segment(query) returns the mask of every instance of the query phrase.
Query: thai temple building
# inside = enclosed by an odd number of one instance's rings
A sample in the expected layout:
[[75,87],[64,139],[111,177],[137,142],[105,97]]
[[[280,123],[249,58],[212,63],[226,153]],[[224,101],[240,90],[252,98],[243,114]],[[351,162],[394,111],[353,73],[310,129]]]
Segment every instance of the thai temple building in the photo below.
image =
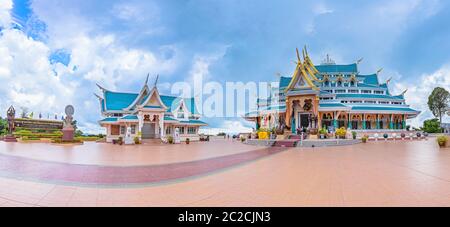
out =
[[406,90],[400,94],[392,94],[387,87],[390,79],[384,82],[380,81],[378,75],[381,70],[376,73],[365,75],[360,73],[358,69],[361,59],[356,63],[343,65],[337,64],[328,57],[319,65],[313,64],[305,47],[302,52],[303,61],[297,49],[297,55],[298,61],[292,77],[280,77],[278,87],[274,88],[267,99],[258,99],[257,110],[246,114],[245,118],[256,123],[256,129],[261,128],[283,130],[284,134],[296,134],[302,132],[315,132],[322,127],[331,132],[341,127],[361,132],[405,130],[406,126],[406,120],[417,116],[420,112],[410,108],[405,101],[404,95]]
[[100,102],[101,113],[104,118],[98,122],[101,126],[106,128],[106,139],[108,143],[120,137],[124,138],[128,128],[130,128],[132,137],[139,137],[139,139],[164,139],[169,135],[173,136],[176,129],[178,129],[180,141],[184,141],[188,138],[192,141],[199,141],[199,127],[207,125],[207,124],[199,120],[200,115],[196,108],[194,98],[182,98],[164,95],[159,94],[156,84],[150,89],[147,84],[148,80],[148,75],[146,81],[139,93],[132,93],[114,92],[97,85],[102,92],[102,96],[96,95]]

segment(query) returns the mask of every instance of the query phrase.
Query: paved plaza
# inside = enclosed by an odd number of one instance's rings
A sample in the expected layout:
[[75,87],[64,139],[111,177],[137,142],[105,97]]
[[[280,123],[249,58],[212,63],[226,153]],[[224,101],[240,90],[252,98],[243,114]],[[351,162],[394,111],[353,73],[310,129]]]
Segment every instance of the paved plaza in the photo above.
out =
[[450,149],[439,149],[434,138],[422,141],[382,141],[346,146],[314,148],[268,148],[246,145],[239,142],[221,140],[202,143],[171,145],[157,145],[123,146],[99,143],[88,143],[76,146],[61,146],[37,143],[8,143],[0,142],[0,206],[450,206]]

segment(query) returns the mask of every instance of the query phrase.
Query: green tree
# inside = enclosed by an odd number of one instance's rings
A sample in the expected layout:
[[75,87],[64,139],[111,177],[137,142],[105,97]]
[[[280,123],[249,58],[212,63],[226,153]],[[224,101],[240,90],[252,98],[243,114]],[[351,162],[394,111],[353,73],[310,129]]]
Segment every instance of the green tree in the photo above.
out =
[[424,121],[422,130],[425,132],[430,133],[438,133],[442,132],[442,128],[441,127],[438,119],[436,117],[435,119],[431,119],[427,120]]
[[446,90],[445,89],[440,87],[436,87],[432,92],[428,98],[428,106],[429,108],[432,112],[435,117],[439,118],[439,123],[442,123],[442,115],[444,115],[449,107],[450,97],[450,93]]
[[8,128],[7,120],[0,117],[0,135],[5,135],[7,132],[7,126]]
[[75,137],[79,137],[83,136],[84,133],[80,130],[76,130],[75,133]]

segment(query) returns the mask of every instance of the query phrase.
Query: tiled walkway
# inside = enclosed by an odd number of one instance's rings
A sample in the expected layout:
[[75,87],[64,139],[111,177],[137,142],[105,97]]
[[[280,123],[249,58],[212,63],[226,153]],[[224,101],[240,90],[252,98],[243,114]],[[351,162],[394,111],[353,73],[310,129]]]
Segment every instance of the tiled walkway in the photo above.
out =
[[[232,168],[228,168],[213,173],[160,184],[139,185],[134,187],[112,187],[65,185],[48,182],[44,183],[16,178],[0,177],[0,206],[450,206],[450,148],[439,149],[433,137],[426,141],[381,141],[349,146],[310,148],[294,148]],[[228,147],[234,147],[230,141]],[[24,165],[19,168],[28,169]]]

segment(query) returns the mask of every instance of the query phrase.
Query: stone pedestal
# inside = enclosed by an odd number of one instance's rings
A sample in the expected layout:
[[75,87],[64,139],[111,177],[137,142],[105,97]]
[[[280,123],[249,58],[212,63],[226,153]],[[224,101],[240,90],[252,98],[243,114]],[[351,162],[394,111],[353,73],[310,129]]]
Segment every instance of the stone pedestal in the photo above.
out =
[[7,142],[17,142],[17,139],[12,135],[7,135],[4,137],[4,141]]
[[62,139],[64,141],[73,141],[74,139],[74,129],[72,128],[63,128],[62,131],[63,134]]

